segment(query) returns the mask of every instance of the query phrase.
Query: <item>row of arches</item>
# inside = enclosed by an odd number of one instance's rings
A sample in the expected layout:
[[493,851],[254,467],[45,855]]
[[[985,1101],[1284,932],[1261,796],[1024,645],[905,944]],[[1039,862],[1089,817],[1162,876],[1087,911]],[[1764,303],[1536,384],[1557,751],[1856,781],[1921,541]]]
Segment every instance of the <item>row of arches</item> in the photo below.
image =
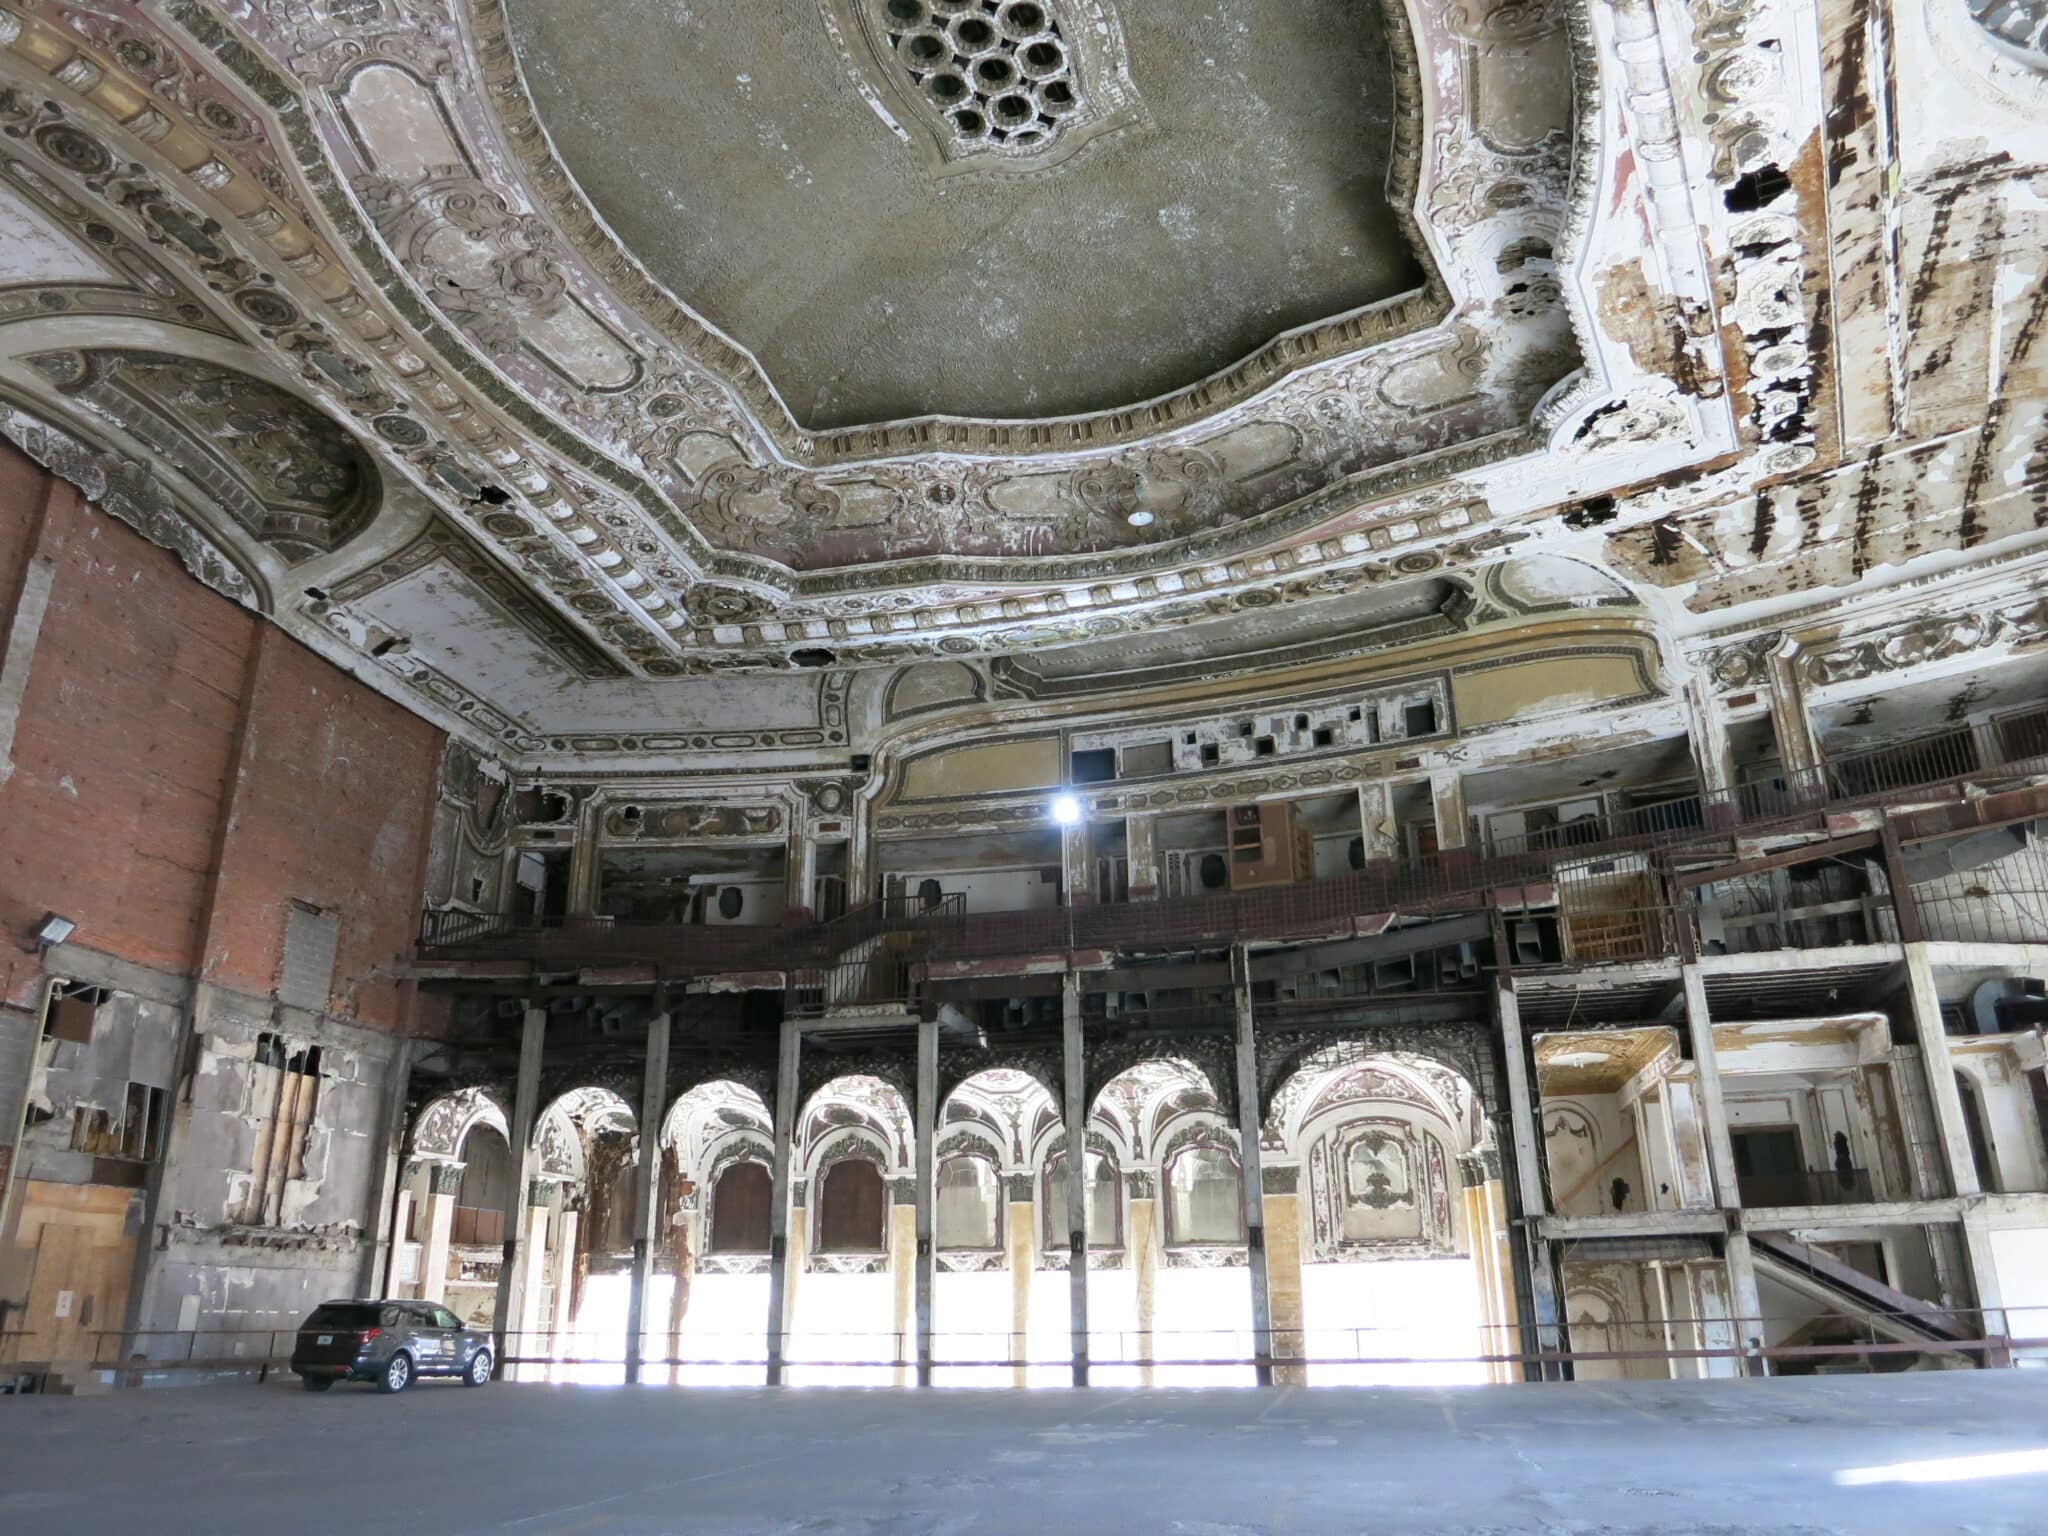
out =
[[[1494,1202],[1484,1198],[1493,1133],[1476,1091],[1460,1071],[1430,1057],[1336,1042],[1305,1061],[1275,1093],[1259,1137],[1268,1234],[1283,1263],[1273,1283],[1275,1347],[1308,1358],[1382,1359],[1393,1347],[1468,1359],[1497,1351],[1512,1308]],[[1161,1056],[1115,1073],[1093,1097],[1084,1150],[1092,1348],[1097,1361],[1127,1362],[1134,1380],[1248,1380],[1249,1367],[1171,1365],[1173,1361],[1250,1358],[1243,1149],[1212,1081],[1194,1060]],[[1053,1094],[1030,1072],[996,1067],[967,1077],[937,1107],[932,1155],[937,1357],[982,1381],[1065,1380],[1068,1184],[1073,1158]],[[915,1250],[915,1120],[903,1093],[880,1078],[855,1072],[824,1083],[805,1100],[792,1125],[789,1236],[791,1358],[835,1381],[899,1379],[910,1352],[906,1302]],[[724,1079],[695,1086],[675,1100],[661,1120],[651,1335],[668,1340],[679,1380],[751,1380],[766,1330],[774,1210],[772,1113],[753,1086]],[[532,1206],[546,1211],[544,1283],[526,1305],[564,1360],[587,1360],[622,1342],[638,1132],[630,1104],[603,1088],[574,1088],[535,1117]],[[437,1178],[469,1201],[477,1171],[507,1160],[504,1108],[486,1091],[469,1088],[425,1107],[414,1125],[408,1188],[423,1200]],[[488,1306],[484,1260],[472,1263],[452,1243],[446,1255],[421,1248],[411,1274],[422,1293],[439,1282],[477,1314]],[[1416,1339],[1412,1298],[1394,1304],[1394,1291],[1437,1297],[1432,1339]],[[1467,1364],[1432,1379],[1487,1379],[1489,1368]],[[1342,1380],[1334,1365],[1309,1372]]]

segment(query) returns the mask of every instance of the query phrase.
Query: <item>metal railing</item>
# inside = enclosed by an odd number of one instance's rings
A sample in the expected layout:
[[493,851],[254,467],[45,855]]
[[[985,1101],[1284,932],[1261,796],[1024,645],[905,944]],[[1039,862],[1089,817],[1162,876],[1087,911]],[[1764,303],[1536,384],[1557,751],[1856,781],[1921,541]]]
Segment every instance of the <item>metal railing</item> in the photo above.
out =
[[[921,954],[934,962],[1093,949],[1135,952],[1221,947],[1247,939],[1296,940],[1345,934],[1366,913],[1423,916],[1496,906],[1508,912],[1554,911],[1562,928],[1560,960],[1642,959],[1670,952],[1674,921],[1690,921],[1691,906],[1674,900],[1660,882],[1669,868],[1732,860],[1734,834],[1824,829],[1826,815],[1875,804],[1896,805],[1959,799],[1964,783],[2048,775],[2048,707],[1985,725],[1956,728],[1836,758],[1815,769],[1717,793],[1680,796],[1470,849],[1453,849],[1413,859],[1382,859],[1337,877],[1263,889],[1133,903],[1074,903],[1050,909],[968,913],[948,902],[930,913],[913,896],[860,908],[830,923],[776,929],[642,924],[596,916],[552,918],[441,912],[426,913],[420,948],[428,960],[509,960],[565,968],[644,962],[672,975],[832,968],[855,946],[893,927],[918,929]],[[1758,938],[1758,948],[1805,942],[1802,930],[1788,929]]]

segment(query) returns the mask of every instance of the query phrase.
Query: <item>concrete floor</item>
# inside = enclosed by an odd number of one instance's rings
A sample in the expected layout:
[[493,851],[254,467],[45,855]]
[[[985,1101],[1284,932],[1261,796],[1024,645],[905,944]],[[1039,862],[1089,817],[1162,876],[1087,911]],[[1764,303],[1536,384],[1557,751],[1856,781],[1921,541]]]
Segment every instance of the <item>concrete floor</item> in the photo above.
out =
[[[479,1393],[431,1383],[393,1400],[357,1388],[310,1396],[291,1383],[0,1403],[0,1530],[27,1533],[310,1533],[337,1532],[716,1533],[720,1536],[948,1536],[986,1533],[1264,1536],[1268,1533],[1736,1533],[2048,1533],[2048,1372],[1994,1372],[1708,1384],[1248,1392],[694,1392],[498,1385]],[[1942,1483],[1838,1486],[1843,1471],[2031,1450],[2033,1472]]]

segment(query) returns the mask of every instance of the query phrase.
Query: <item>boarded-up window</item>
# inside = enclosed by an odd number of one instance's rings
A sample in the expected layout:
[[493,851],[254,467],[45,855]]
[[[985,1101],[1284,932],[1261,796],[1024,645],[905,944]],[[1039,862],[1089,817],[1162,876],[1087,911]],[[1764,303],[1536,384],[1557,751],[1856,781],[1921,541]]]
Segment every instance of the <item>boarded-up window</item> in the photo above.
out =
[[823,1176],[818,1197],[820,1204],[820,1252],[879,1252],[885,1248],[886,1188],[881,1169],[869,1160],[857,1158],[834,1164]]
[[739,1254],[765,1253],[770,1250],[772,1185],[769,1168],[754,1162],[739,1162],[728,1167],[715,1182],[711,1200],[711,1252]]
[[332,986],[338,940],[338,916],[295,901],[288,906],[283,960],[278,987],[278,999],[287,1005],[318,1012],[327,1009]]

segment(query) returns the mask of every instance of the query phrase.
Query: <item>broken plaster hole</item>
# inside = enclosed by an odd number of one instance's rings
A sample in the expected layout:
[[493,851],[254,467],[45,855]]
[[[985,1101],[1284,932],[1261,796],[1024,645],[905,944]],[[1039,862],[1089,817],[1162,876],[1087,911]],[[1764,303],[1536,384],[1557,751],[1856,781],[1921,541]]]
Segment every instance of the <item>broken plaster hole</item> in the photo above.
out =
[[508,504],[511,499],[510,494],[497,485],[488,483],[480,486],[475,499],[487,505],[500,506]]
[[803,668],[820,668],[833,665],[837,660],[836,652],[826,647],[804,647],[791,651],[789,659],[793,665]]
[[371,657],[380,658],[396,653],[402,653],[410,649],[410,641],[406,636],[393,634],[385,636],[373,644],[370,650]]
[[1613,496],[1598,496],[1584,499],[1563,516],[1567,528],[1582,529],[1597,526],[1612,521],[1619,511]]
[[1768,163],[1739,177],[1724,193],[1724,203],[1728,211],[1735,213],[1755,212],[1776,200],[1791,188],[1790,178],[1776,163]]

